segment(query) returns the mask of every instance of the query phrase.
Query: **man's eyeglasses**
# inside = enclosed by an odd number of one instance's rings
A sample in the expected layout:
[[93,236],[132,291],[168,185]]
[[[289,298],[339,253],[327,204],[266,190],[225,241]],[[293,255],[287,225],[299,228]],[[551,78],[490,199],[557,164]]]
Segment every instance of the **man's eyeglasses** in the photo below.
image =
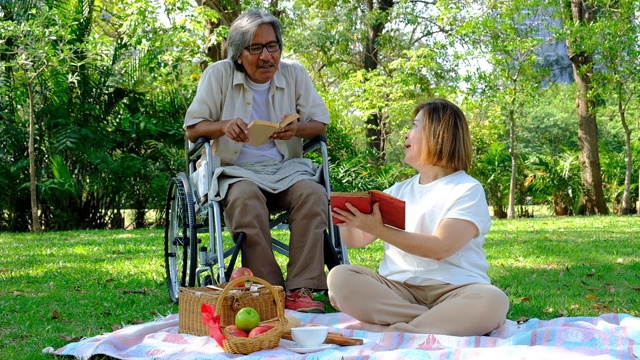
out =
[[260,44],[256,44],[244,47],[251,55],[254,55],[261,54],[263,51],[265,47],[269,53],[272,53],[280,50],[280,46],[279,43],[275,42],[270,42],[272,43],[264,44],[265,45]]

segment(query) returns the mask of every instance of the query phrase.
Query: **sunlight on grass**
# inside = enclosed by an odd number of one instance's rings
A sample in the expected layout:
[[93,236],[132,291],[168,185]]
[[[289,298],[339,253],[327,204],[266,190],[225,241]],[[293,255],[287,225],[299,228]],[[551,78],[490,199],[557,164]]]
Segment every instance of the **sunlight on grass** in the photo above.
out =
[[[6,359],[52,359],[40,351],[46,346],[61,347],[67,343],[66,338],[92,336],[112,331],[125,325],[151,321],[160,316],[177,313],[179,307],[170,302],[165,282],[162,229],[124,231],[78,231],[38,234],[0,233],[0,307],[0,346]],[[533,318],[548,319],[560,316],[596,316],[607,312],[626,313],[639,316],[638,297],[640,293],[640,238],[640,220],[636,217],[612,217],[595,217],[539,218],[511,220],[495,220],[485,247],[490,264],[489,274],[494,284],[505,290],[512,303],[508,316],[512,321]],[[348,250],[351,263],[376,269],[382,256],[382,242],[376,241],[368,247]],[[286,230],[275,230],[274,236],[287,243],[289,234]],[[276,259],[286,273],[287,257],[277,254]],[[228,237],[224,240],[229,246],[232,240]]]
[[638,306],[634,305],[640,283],[636,279],[639,270],[640,244],[636,235],[640,229],[640,223],[636,217],[572,217],[564,218],[524,219],[515,221],[497,220],[487,238],[487,253],[491,266],[489,274],[495,284],[506,290],[512,303],[509,318],[548,318],[558,316],[593,316],[609,312],[620,312],[636,314]]

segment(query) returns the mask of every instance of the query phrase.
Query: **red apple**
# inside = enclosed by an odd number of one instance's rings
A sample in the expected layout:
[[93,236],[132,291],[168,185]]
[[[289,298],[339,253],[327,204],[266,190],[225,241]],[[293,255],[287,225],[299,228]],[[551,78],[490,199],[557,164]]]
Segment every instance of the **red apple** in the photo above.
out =
[[273,325],[259,325],[251,330],[248,335],[248,337],[252,337],[257,336],[266,332],[272,329],[273,327]]
[[248,337],[248,334],[244,331],[240,329],[235,325],[228,325],[225,329],[229,334],[238,337]]
[[[244,267],[237,267],[232,273],[230,278],[230,282],[241,277],[252,276],[254,276],[253,275],[252,271],[248,268]],[[245,283],[240,282],[233,287],[243,288],[247,286]]]

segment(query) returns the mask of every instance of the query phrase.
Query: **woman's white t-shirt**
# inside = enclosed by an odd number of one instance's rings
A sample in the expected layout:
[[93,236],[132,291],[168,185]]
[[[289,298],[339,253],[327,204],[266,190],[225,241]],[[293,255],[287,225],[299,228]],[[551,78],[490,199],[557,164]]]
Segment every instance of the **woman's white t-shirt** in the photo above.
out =
[[379,274],[388,278],[420,286],[425,280],[434,279],[453,284],[460,284],[477,282],[490,283],[487,271],[489,267],[483,247],[486,235],[492,223],[483,187],[479,182],[464,171],[458,171],[452,174],[425,185],[419,184],[419,174],[395,185],[384,191],[406,201],[406,231],[421,233],[432,234],[443,219],[460,219],[467,220],[475,224],[479,231],[479,235],[471,240],[461,249],[450,257],[439,261],[410,254],[384,242],[384,255],[379,267]]

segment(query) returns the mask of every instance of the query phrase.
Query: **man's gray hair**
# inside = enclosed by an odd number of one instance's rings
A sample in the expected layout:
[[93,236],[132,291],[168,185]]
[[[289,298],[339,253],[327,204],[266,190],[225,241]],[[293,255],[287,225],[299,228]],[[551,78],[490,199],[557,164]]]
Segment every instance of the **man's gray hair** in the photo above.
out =
[[248,46],[250,42],[253,38],[258,27],[264,24],[270,24],[274,30],[278,44],[282,47],[282,26],[279,20],[274,16],[267,12],[259,10],[250,10],[243,13],[232,22],[227,39],[227,58],[233,61],[239,71],[244,71],[243,67],[236,62],[242,53],[244,47]]

